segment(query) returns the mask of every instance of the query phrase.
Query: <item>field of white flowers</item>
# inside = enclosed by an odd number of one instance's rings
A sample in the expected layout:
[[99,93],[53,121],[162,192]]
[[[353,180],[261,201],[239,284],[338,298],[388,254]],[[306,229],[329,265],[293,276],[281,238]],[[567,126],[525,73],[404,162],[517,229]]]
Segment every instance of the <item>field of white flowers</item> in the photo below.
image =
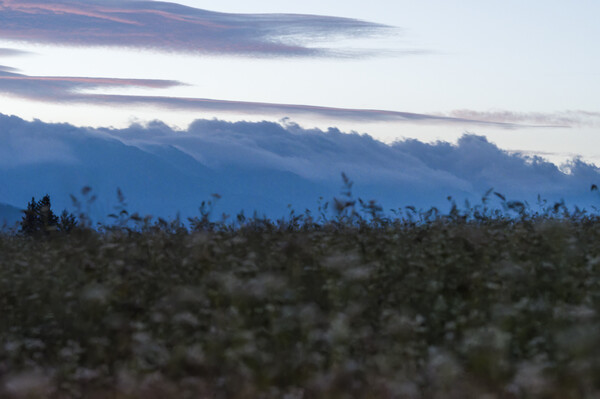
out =
[[447,215],[411,212],[394,219],[378,218],[375,207],[371,219],[349,214],[342,203],[339,218],[315,223],[311,218],[291,217],[286,223],[242,218],[235,227],[209,223],[199,219],[191,230],[177,223],[139,221],[137,228],[117,227],[100,231],[84,228],[36,239],[10,234],[0,235],[0,398],[438,398],[591,398],[600,396],[600,218],[582,213],[569,214],[559,207],[542,214],[527,213],[515,205],[518,216],[509,218],[487,210],[452,211]]

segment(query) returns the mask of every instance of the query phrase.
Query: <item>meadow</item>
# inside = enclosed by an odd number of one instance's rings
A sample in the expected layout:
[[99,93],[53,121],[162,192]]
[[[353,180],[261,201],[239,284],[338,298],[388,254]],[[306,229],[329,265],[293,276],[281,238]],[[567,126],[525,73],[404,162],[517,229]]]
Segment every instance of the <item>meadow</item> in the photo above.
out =
[[[92,229],[84,216],[69,233],[53,232],[38,238],[7,232],[0,236],[0,397],[13,398],[547,398],[592,398],[600,395],[600,216],[567,208],[562,204],[541,204],[536,212],[523,203],[506,201],[501,195],[489,191],[478,205],[452,208],[448,213],[404,207],[387,217],[374,202],[355,202],[349,194],[331,203],[332,217],[324,205],[316,215],[293,213],[279,221],[239,215],[232,221],[212,222],[209,203],[189,223],[141,218],[122,209],[112,225]],[[502,202],[499,209],[490,206],[490,197]]]

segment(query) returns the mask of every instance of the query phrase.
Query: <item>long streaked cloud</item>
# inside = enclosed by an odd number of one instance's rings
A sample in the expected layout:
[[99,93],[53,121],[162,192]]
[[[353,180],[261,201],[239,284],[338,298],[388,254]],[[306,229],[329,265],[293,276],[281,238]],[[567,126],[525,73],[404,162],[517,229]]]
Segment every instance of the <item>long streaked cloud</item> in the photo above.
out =
[[151,88],[167,88],[183,84],[177,81],[148,79],[124,79],[112,78],[78,77],[40,76],[30,76],[14,72],[14,69],[0,66],[0,93],[27,99],[48,102],[86,102],[86,95],[81,91],[102,88],[130,88],[134,87]]
[[536,112],[518,112],[506,110],[481,111],[462,109],[443,114],[450,117],[499,122],[510,124],[525,124],[564,127],[596,127],[600,126],[600,112],[587,111],[581,110],[570,110],[550,113]]
[[[131,47],[190,53],[271,57],[357,56],[372,54],[351,49],[337,50],[312,45],[333,40],[386,34],[396,30],[384,25],[355,19],[313,15],[279,14],[235,14],[214,12],[180,5],[176,3],[152,1],[116,0],[52,0],[48,1],[30,0],[0,0],[0,38],[27,42],[79,46],[108,46]],[[415,53],[414,49],[406,53]]]
[[25,75],[0,67],[0,93],[37,101],[57,103],[76,103],[111,106],[120,105],[149,105],[162,108],[243,114],[270,115],[279,119],[290,116],[303,115],[346,121],[356,121],[373,122],[390,121],[432,124],[476,124],[491,125],[507,128],[516,128],[520,125],[508,123],[499,123],[491,121],[394,111],[370,109],[355,109],[295,104],[286,104],[179,97],[90,93],[85,90],[109,88],[127,88],[138,87],[155,89],[171,87],[184,84],[179,81],[146,79],[126,79],[82,77],[34,76]]
[[287,104],[237,101],[195,98],[151,96],[115,95],[89,94],[80,100],[96,104],[110,105],[121,104],[153,105],[161,107],[218,112],[230,112],[247,114],[272,115],[282,118],[295,115],[306,115],[331,119],[349,121],[376,122],[388,121],[421,123],[430,124],[452,124],[456,123],[463,124],[492,125],[510,129],[519,127],[519,125],[506,123],[500,123],[467,119],[387,110],[342,108],[295,104]]
[[0,48],[0,57],[7,57],[20,56],[32,54],[29,52],[17,49],[9,48]]
[[16,72],[17,70],[16,68],[8,67],[10,66],[0,65],[0,75],[7,72]]
[[[1,48],[0,46],[0,58],[13,57],[28,55],[32,54],[32,53],[25,51],[17,49],[9,48]],[[1,65],[0,66],[0,75],[4,72],[16,72],[19,71],[15,68],[9,66]]]

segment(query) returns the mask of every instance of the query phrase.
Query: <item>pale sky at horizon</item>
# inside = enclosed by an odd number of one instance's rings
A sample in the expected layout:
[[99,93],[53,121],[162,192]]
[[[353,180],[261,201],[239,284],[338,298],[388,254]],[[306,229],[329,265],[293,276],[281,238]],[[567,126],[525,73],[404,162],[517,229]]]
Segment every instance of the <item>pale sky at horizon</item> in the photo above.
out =
[[[594,39],[600,37],[600,26],[596,20],[600,12],[600,3],[592,1],[565,2],[547,1],[542,5],[514,0],[486,2],[467,1],[457,4],[441,1],[396,1],[372,0],[367,6],[361,1],[308,0],[301,2],[223,0],[217,3],[197,0],[185,0],[177,3],[191,7],[227,13],[295,13],[350,18],[397,27],[395,31],[373,29],[374,37],[338,39],[349,31],[322,34],[302,43],[302,35],[312,33],[307,29],[293,38],[306,48],[327,47],[349,52],[343,57],[284,53],[273,56],[237,56],[236,52],[205,54],[183,52],[178,48],[160,51],[139,48],[94,47],[81,40],[75,48],[68,41],[42,44],[34,35],[25,41],[15,41],[9,28],[0,28],[0,47],[30,51],[30,55],[0,54],[0,65],[18,69],[11,72],[30,77],[74,77],[170,80],[186,84],[172,87],[76,86],[82,93],[196,98],[243,102],[379,110],[459,117],[463,119],[529,125],[568,125],[568,128],[522,127],[510,129],[496,125],[458,122],[375,119],[337,117],[327,109],[317,116],[301,108],[289,116],[303,126],[324,128],[335,126],[343,130],[364,132],[387,142],[407,137],[428,141],[440,139],[454,141],[466,131],[484,135],[504,149],[538,153],[556,162],[578,155],[600,165],[600,100],[600,51]],[[30,119],[96,126],[124,126],[134,121],[160,120],[183,129],[194,119],[215,117],[228,120],[278,120],[286,116],[287,110],[274,107],[247,112],[237,103],[235,110],[181,108],[177,105],[127,103],[125,99],[103,105],[79,103],[79,99],[67,102],[16,98],[5,90],[0,95],[0,112]],[[14,1],[0,0],[0,22],[6,26],[14,16],[1,8],[14,7]],[[64,0],[39,4],[67,4]],[[111,5],[131,4],[112,0]],[[48,14],[39,13],[41,24]],[[313,44],[312,40],[330,37]],[[83,5],[95,2],[79,1]]]

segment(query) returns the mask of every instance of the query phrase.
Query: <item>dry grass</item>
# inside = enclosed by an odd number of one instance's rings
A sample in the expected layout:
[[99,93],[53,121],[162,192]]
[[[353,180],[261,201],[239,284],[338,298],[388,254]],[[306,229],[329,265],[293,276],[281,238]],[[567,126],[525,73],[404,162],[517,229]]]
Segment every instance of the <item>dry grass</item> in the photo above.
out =
[[582,213],[568,214],[561,207],[536,215],[523,211],[519,217],[509,219],[482,206],[446,214],[408,212],[393,220],[381,218],[374,204],[363,204],[373,218],[353,215],[351,205],[340,202],[337,219],[315,221],[305,215],[278,222],[239,218],[237,225],[212,224],[205,218],[196,219],[195,232],[176,223],[139,221],[134,228],[78,229],[71,233],[37,240],[10,234],[0,235],[0,396],[10,398],[150,398],[154,397],[209,398],[587,398],[600,396],[600,219]]

